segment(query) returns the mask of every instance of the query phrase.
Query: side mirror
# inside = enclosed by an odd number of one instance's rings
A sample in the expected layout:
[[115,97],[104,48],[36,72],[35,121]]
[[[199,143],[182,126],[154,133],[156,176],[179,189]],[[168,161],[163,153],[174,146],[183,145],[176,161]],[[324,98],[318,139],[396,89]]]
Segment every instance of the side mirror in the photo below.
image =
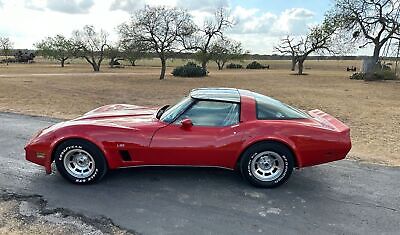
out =
[[192,127],[193,125],[192,121],[190,119],[186,118],[187,119],[183,119],[181,122],[181,127],[185,129],[188,129]]
[[162,118],[161,117],[164,113],[170,106],[171,105],[164,105],[163,107],[159,109],[156,115],[156,118],[158,119]]

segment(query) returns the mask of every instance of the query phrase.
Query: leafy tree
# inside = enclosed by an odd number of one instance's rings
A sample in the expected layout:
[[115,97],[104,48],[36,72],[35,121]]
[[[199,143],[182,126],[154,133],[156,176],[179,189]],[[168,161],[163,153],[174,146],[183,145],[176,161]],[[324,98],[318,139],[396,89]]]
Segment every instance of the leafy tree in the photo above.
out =
[[65,61],[69,59],[74,56],[75,48],[75,46],[72,40],[66,38],[62,35],[57,35],[53,37],[48,37],[35,45],[35,46],[39,51],[39,53],[45,57],[57,60],[60,62],[61,67],[64,67]]
[[[339,19],[338,24],[344,32],[351,36],[353,42],[359,42],[363,44],[359,48],[372,44],[374,48],[372,57],[371,58],[371,63],[375,65],[378,64],[380,53],[383,46],[391,39],[395,39],[400,40],[400,24],[399,20],[400,4],[398,0],[335,0],[335,5],[330,14],[336,18]],[[373,70],[375,66],[369,66],[369,70]]]
[[245,53],[241,45],[241,43],[225,38],[226,39],[221,39],[213,43],[210,48],[210,56],[213,61],[215,61],[218,66],[218,70],[222,70],[227,62],[233,60],[241,60],[245,58]]
[[146,44],[143,43],[136,39],[122,40],[124,39],[120,40],[120,45],[122,52],[122,54],[123,58],[130,62],[131,66],[135,66],[136,65],[136,61],[147,56],[147,52]]
[[156,53],[160,59],[162,68],[160,74],[160,80],[165,79],[166,63],[169,53],[175,50],[179,50],[181,46],[178,39],[181,39],[189,36],[194,33],[195,29],[191,16],[185,10],[174,8],[168,8],[164,6],[150,7],[152,6],[145,6],[145,8],[137,11],[132,15],[131,20],[127,23],[122,24],[119,28],[119,32],[122,37],[122,40],[126,42],[133,41],[139,42],[146,48],[148,52]]
[[105,50],[108,46],[108,40],[107,42],[108,34],[102,30],[97,32],[94,27],[95,26],[87,25],[81,30],[77,30],[73,32],[73,37],[74,43],[76,48],[77,56],[82,57],[90,64],[95,72],[100,71],[100,67],[102,62],[104,58]]
[[6,58],[6,62],[7,66],[9,64],[8,57],[10,54],[11,50],[13,46],[13,42],[7,37],[0,37],[0,46],[2,50],[4,55]]

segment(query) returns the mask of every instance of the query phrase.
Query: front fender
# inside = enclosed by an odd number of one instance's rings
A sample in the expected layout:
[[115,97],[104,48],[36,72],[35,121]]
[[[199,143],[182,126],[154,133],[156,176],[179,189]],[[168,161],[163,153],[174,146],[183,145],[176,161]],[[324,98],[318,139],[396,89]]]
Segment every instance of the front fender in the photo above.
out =
[[142,155],[142,152],[149,147],[150,140],[152,135],[147,132],[141,131],[137,129],[122,128],[114,126],[83,125],[82,125],[78,125],[74,126],[67,126],[56,131],[55,134],[55,140],[51,147],[52,155],[59,144],[69,139],[82,139],[96,145],[103,153],[106,159],[109,169],[116,169],[120,167],[128,166],[129,162],[124,162],[121,157],[120,150],[133,150],[135,157]]

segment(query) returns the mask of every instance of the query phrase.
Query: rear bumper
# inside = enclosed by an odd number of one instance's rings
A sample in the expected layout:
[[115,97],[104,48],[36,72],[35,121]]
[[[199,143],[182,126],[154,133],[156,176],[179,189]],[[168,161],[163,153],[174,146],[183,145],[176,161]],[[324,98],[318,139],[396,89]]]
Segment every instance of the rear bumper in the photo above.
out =
[[44,167],[47,174],[50,174],[52,170],[51,169],[51,162],[52,160],[49,146],[41,145],[27,145],[25,148],[25,156],[26,160],[27,160],[38,165],[40,165]]
[[319,143],[311,144],[309,149],[305,150],[301,152],[302,158],[301,164],[299,166],[300,168],[318,165],[331,162],[340,160],[345,159],[347,155],[351,148],[351,142],[349,141],[332,143],[320,141]]

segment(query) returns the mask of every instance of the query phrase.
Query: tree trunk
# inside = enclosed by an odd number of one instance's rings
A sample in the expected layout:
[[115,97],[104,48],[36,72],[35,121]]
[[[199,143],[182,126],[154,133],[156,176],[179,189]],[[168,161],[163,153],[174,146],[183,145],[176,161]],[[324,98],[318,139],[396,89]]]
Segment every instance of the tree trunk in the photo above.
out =
[[99,72],[100,70],[100,65],[96,64],[96,62],[93,62],[92,66],[94,71],[95,72]]
[[226,63],[226,61],[223,61],[221,65],[221,71],[223,69]]
[[298,75],[303,75],[303,68],[304,60],[298,60]]
[[110,64],[109,62],[110,68],[114,68],[115,60],[114,56],[113,58],[110,59]]
[[296,56],[292,56],[292,57],[291,61],[292,59],[291,71],[295,71],[295,69],[297,61],[295,57]]
[[65,65],[65,59],[61,59],[61,67],[63,68]]
[[222,70],[222,62],[216,62],[218,66],[218,70]]
[[160,57],[161,62],[162,66],[160,76],[160,80],[163,80],[165,78],[166,66],[166,59],[164,57]]
[[130,60],[131,66],[136,66],[136,62],[135,64],[136,60],[132,60],[134,59]]
[[93,57],[93,60],[92,60],[86,56],[82,57],[85,58],[85,59],[92,67],[94,71],[95,72],[96,72],[100,71],[100,67],[102,59],[101,58],[97,64],[96,62]]
[[374,50],[372,56],[368,58],[363,60],[362,72],[368,74],[370,74],[377,70],[381,69],[381,66],[379,62],[379,57],[382,46],[378,43],[379,44],[375,44]]
[[372,59],[373,59],[374,64],[377,64],[379,60],[379,58],[381,47],[379,44],[376,44],[374,48],[374,51]]
[[372,66],[369,66],[366,71],[366,73],[370,73],[375,71],[376,70],[381,69],[379,62],[380,51],[382,47],[380,44],[375,44],[373,55],[370,62]]
[[202,63],[201,65],[203,69],[207,70],[207,63],[208,61],[204,59],[203,58]]

